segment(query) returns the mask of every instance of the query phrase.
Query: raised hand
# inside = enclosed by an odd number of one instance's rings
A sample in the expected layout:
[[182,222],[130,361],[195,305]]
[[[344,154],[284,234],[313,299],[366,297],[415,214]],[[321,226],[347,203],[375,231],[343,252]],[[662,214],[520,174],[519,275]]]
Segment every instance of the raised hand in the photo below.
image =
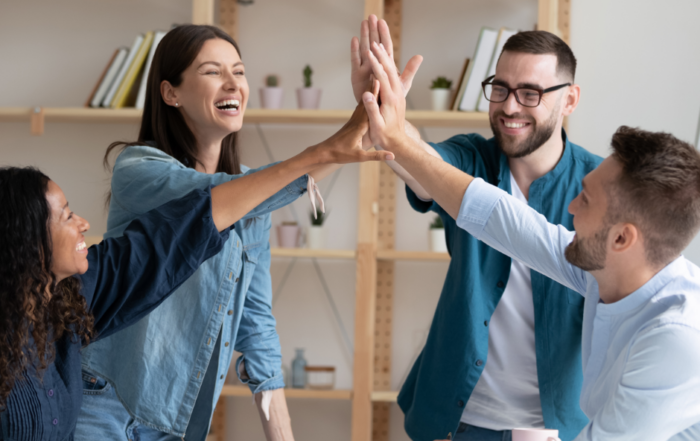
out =
[[366,151],[362,148],[362,139],[368,129],[368,119],[364,104],[359,103],[348,122],[337,132],[326,140],[315,146],[309,147],[310,153],[319,157],[322,163],[329,164],[329,163],[342,164],[358,162],[391,160],[395,159],[393,153],[381,151],[370,152]]
[[392,59],[382,45],[373,42],[370,49],[366,54],[373,74],[380,83],[379,94],[382,104],[380,108],[375,97],[371,92],[365,92],[362,97],[369,119],[369,134],[372,142],[376,145],[380,145],[385,149],[391,151],[392,147],[398,143],[405,144],[404,140],[407,136],[405,130],[405,109],[406,103],[402,83]]
[[[357,101],[360,103],[363,92],[368,89],[369,78],[372,70],[367,54],[370,49],[370,45],[375,42],[380,43],[385,47],[389,56],[393,61],[393,45],[388,25],[385,20],[378,20],[375,15],[370,15],[368,20],[363,20],[361,26],[360,41],[354,36],[351,42],[351,64],[352,68],[351,77],[351,81],[354,95]],[[403,72],[400,76],[403,89],[404,96],[409,92],[413,79],[422,61],[422,57],[418,56],[414,56],[408,62]]]

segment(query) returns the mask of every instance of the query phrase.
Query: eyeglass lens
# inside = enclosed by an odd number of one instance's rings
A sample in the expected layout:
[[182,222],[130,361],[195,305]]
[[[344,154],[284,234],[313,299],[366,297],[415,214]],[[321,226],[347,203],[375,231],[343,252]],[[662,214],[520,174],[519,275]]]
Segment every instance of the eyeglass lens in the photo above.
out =
[[[520,88],[515,90],[516,98],[521,105],[531,107],[535,107],[539,105],[540,97],[540,93],[536,90],[532,89]],[[484,88],[484,93],[487,100],[498,103],[503,102],[507,99],[509,93],[509,89],[500,85],[486,84]]]

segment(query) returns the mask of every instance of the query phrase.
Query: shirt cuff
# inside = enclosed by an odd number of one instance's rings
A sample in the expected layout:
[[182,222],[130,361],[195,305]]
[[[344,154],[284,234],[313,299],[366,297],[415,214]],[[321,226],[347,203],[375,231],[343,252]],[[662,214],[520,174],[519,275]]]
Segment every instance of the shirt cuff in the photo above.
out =
[[303,195],[307,191],[308,175],[306,174],[296,179],[285,187],[286,191],[290,194],[295,195]]
[[464,195],[456,223],[461,228],[468,232],[478,239],[480,236],[498,201],[507,193],[499,188],[485,182],[480,178],[475,178],[468,187]]

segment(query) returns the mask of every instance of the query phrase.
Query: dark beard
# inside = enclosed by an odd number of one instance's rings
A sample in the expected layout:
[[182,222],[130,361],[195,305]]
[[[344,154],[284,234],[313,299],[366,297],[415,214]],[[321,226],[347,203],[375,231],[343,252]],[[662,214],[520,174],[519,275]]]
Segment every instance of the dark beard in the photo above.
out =
[[606,254],[606,240],[611,227],[610,225],[606,225],[594,234],[592,238],[583,239],[577,236],[565,249],[565,257],[568,262],[587,272],[604,269]]
[[509,158],[521,158],[531,154],[542,146],[552,135],[555,129],[559,113],[559,106],[551,113],[550,118],[543,123],[542,127],[538,127],[536,122],[530,117],[525,117],[521,115],[510,115],[510,117],[519,117],[527,120],[532,124],[534,129],[533,133],[518,145],[509,145],[507,139],[499,129],[498,120],[500,116],[506,116],[503,111],[496,112],[490,120],[490,124],[498,145],[502,152]]

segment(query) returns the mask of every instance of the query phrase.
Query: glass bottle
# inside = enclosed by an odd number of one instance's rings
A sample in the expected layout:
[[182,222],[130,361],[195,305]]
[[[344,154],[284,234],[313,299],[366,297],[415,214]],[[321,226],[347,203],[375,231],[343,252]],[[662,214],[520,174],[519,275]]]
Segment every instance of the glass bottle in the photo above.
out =
[[296,356],[292,363],[292,388],[304,388],[306,385],[306,375],[305,368],[307,364],[306,360],[304,358],[304,349],[296,349]]

